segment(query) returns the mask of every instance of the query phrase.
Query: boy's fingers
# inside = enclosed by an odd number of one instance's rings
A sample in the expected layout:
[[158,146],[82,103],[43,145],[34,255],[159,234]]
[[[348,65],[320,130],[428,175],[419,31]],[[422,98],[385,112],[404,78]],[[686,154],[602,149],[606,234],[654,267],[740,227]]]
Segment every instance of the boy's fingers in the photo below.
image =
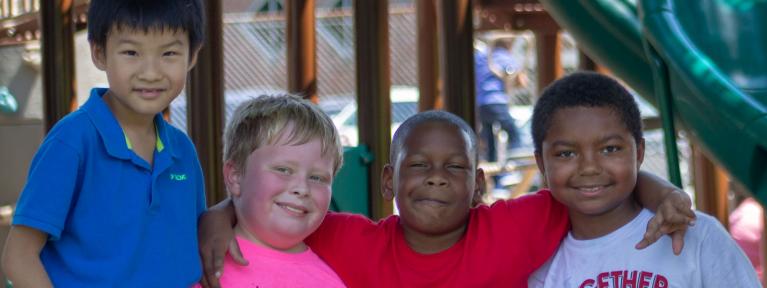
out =
[[242,255],[242,253],[236,239],[232,239],[229,244],[229,251],[230,255],[235,262],[236,263],[245,266],[249,264],[249,263]]
[[681,230],[675,231],[675,232],[671,234],[673,251],[675,255],[680,255],[682,250],[684,246],[684,236],[686,232],[686,228]]
[[658,213],[648,222],[646,231],[644,235],[642,240],[635,246],[638,249],[643,249],[650,245],[656,241],[662,236],[661,231],[663,221],[663,217],[661,213]]

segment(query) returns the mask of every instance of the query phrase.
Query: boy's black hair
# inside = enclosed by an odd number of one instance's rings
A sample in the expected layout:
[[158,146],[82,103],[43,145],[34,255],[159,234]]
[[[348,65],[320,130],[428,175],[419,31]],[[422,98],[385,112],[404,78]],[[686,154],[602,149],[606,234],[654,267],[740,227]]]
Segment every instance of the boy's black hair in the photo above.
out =
[[581,107],[608,107],[618,114],[624,125],[631,133],[638,144],[642,138],[642,123],[638,107],[632,95],[617,81],[607,76],[591,72],[577,72],[556,81],[545,89],[535,105],[532,120],[532,134],[536,153],[541,153],[542,143],[551,125],[551,119],[557,111],[564,108]]
[[188,32],[190,51],[194,51],[201,46],[204,39],[205,18],[202,0],[91,0],[88,15],[88,41],[100,47],[106,47],[107,38],[112,29],[133,29],[146,31],[154,29],[175,31],[179,30]]
[[390,150],[390,164],[394,165],[396,161],[404,142],[411,130],[420,125],[429,122],[439,122],[449,124],[458,128],[463,132],[469,136],[469,143],[467,143],[476,163],[477,157],[477,138],[472,128],[461,118],[449,112],[434,110],[421,112],[410,117],[400,125],[394,134]]

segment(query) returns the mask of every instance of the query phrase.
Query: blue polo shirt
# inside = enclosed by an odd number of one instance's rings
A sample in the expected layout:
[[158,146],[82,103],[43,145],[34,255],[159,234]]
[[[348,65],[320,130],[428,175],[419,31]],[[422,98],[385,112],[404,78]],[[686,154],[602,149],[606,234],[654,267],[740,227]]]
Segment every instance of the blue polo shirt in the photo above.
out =
[[35,156],[31,165],[27,183],[18,202],[12,224],[32,227],[50,235],[40,257],[55,287],[187,287],[201,278],[201,267],[197,242],[197,218],[206,208],[202,172],[194,146],[186,135],[163,120],[160,114],[156,116],[155,123],[160,145],[155,148],[153,167],[129,149],[123,131],[102,98],[107,89],[94,89],[86,104],[57,123],[47,136]]

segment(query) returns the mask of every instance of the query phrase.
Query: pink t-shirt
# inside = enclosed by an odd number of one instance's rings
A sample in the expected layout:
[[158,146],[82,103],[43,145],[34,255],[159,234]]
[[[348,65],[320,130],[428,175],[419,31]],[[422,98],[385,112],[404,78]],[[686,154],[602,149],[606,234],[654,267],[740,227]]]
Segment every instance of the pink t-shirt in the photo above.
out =
[[[243,255],[250,263],[246,266],[242,266],[234,262],[228,255],[225,259],[223,273],[220,279],[221,287],[333,287],[345,287],[342,281],[332,269],[310,249],[300,253],[285,253],[261,246],[242,238],[236,237]],[[194,287],[202,287],[198,285]]]

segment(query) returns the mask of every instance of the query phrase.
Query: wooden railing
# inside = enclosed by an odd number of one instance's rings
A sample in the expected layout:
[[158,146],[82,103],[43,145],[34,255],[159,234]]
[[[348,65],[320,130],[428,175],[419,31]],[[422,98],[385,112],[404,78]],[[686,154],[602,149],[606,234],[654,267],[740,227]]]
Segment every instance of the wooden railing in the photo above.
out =
[[39,9],[39,0],[0,0],[0,20],[11,18],[25,14],[37,12]]

